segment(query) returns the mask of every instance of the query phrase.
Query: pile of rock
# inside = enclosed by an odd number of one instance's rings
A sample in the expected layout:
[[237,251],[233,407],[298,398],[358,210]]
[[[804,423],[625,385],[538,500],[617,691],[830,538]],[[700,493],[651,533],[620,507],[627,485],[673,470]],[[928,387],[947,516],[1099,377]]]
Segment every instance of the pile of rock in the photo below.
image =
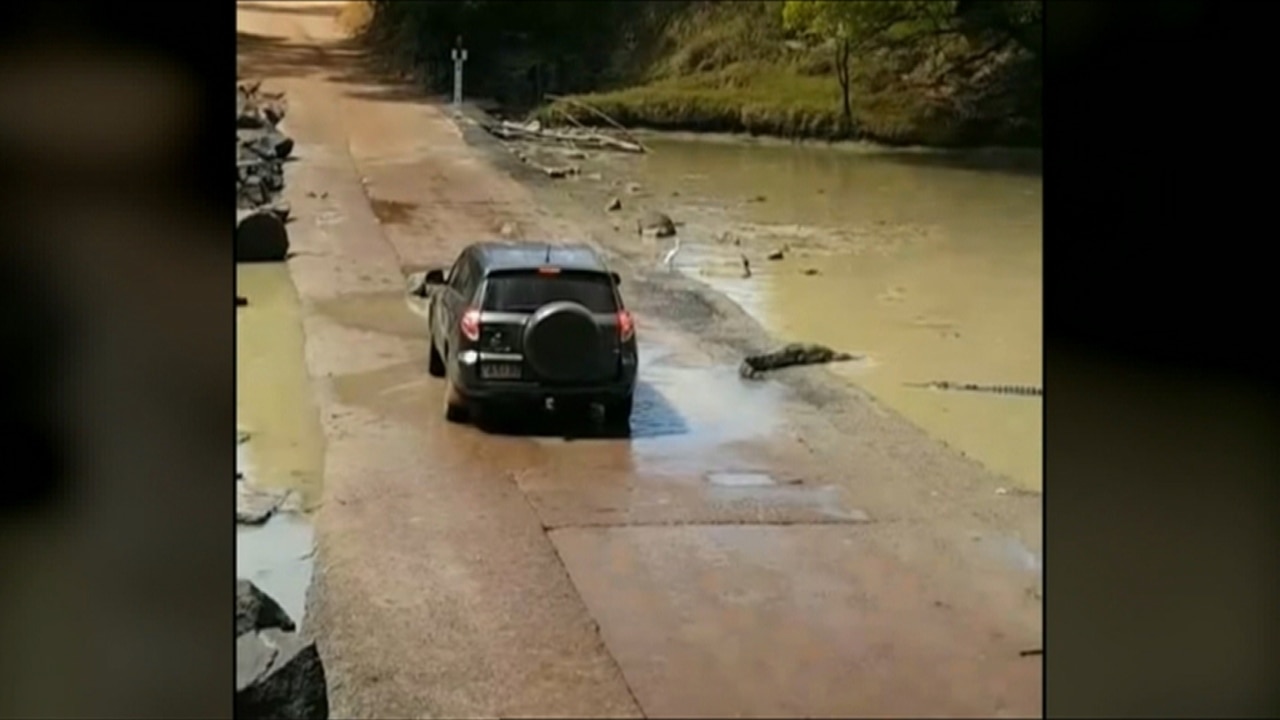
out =
[[233,712],[236,718],[294,720],[327,720],[329,712],[325,671],[314,642],[304,640],[296,632],[295,623],[277,603],[248,580],[238,579],[236,591],[236,689]]
[[295,143],[276,127],[284,116],[286,107],[282,94],[261,92],[259,82],[237,83],[236,149],[237,153],[237,216],[235,254],[236,262],[271,262],[284,260],[288,252],[288,239],[285,224],[289,218],[289,207],[278,198],[284,186],[284,164],[291,154]]

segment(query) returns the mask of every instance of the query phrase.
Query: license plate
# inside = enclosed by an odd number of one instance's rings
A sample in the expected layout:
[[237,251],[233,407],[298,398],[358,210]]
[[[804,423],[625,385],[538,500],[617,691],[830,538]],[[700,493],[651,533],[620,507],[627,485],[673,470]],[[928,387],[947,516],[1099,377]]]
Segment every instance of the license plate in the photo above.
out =
[[517,379],[521,377],[521,365],[512,363],[492,363],[482,365],[480,369],[481,377],[485,379]]

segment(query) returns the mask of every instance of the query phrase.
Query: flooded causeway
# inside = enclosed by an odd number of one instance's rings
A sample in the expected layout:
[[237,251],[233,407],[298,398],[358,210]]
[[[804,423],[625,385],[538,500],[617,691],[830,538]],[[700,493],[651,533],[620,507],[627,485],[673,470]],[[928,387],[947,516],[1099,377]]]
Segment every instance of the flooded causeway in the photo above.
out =
[[[674,268],[721,290],[785,341],[819,343],[867,357],[863,362],[831,365],[828,370],[867,390],[930,433],[1028,490],[1042,487],[1042,399],[1028,394],[950,391],[912,385],[934,383],[1041,387],[1042,381],[1042,184],[1037,165],[1021,155],[977,154],[968,158],[935,154],[652,139],[653,151],[630,170],[648,194],[644,207],[663,210],[684,223]],[[655,252],[664,253],[671,241],[658,241]],[[744,257],[751,275],[744,278]]]

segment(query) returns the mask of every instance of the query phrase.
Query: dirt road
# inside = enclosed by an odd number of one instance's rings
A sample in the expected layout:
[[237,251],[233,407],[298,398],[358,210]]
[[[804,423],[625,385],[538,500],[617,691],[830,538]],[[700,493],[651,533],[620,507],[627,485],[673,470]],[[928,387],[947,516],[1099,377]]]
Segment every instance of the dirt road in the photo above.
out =
[[[499,167],[491,151],[470,144],[448,109],[367,77],[333,20],[339,3],[238,3],[241,70],[288,94],[286,129],[298,143],[285,192],[294,209],[292,277],[301,301],[306,357],[326,440],[316,573],[308,619],[328,666],[333,717],[686,716],[1039,716],[1042,696],[1040,658],[1019,655],[1041,645],[1039,497],[998,495],[998,480],[853,391],[825,383],[819,370],[782,382],[742,383],[735,374],[735,345],[760,341],[746,320],[690,282],[646,273],[619,239],[602,240],[590,224]],[[565,438],[564,433],[490,434],[444,422],[440,385],[427,376],[424,324],[403,294],[406,271],[448,262],[465,243],[497,235],[504,223],[524,237],[594,238],[613,254],[640,324],[642,376],[632,439]]]

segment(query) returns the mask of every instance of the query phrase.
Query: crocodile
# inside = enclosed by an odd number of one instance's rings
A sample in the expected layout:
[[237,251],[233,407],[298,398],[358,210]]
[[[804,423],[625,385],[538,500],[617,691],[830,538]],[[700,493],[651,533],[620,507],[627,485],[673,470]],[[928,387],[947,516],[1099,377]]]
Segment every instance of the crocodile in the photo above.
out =
[[948,381],[933,381],[921,383],[903,383],[909,387],[978,392],[1007,395],[1036,396],[1043,396],[1043,389],[1035,386],[1015,385],[983,385],[971,383],[959,383]]
[[818,364],[858,359],[860,357],[847,353],[835,351],[828,347],[815,344],[793,343],[773,352],[749,356],[744,359],[739,367],[740,376],[747,379],[757,378],[765,372],[792,366]]

